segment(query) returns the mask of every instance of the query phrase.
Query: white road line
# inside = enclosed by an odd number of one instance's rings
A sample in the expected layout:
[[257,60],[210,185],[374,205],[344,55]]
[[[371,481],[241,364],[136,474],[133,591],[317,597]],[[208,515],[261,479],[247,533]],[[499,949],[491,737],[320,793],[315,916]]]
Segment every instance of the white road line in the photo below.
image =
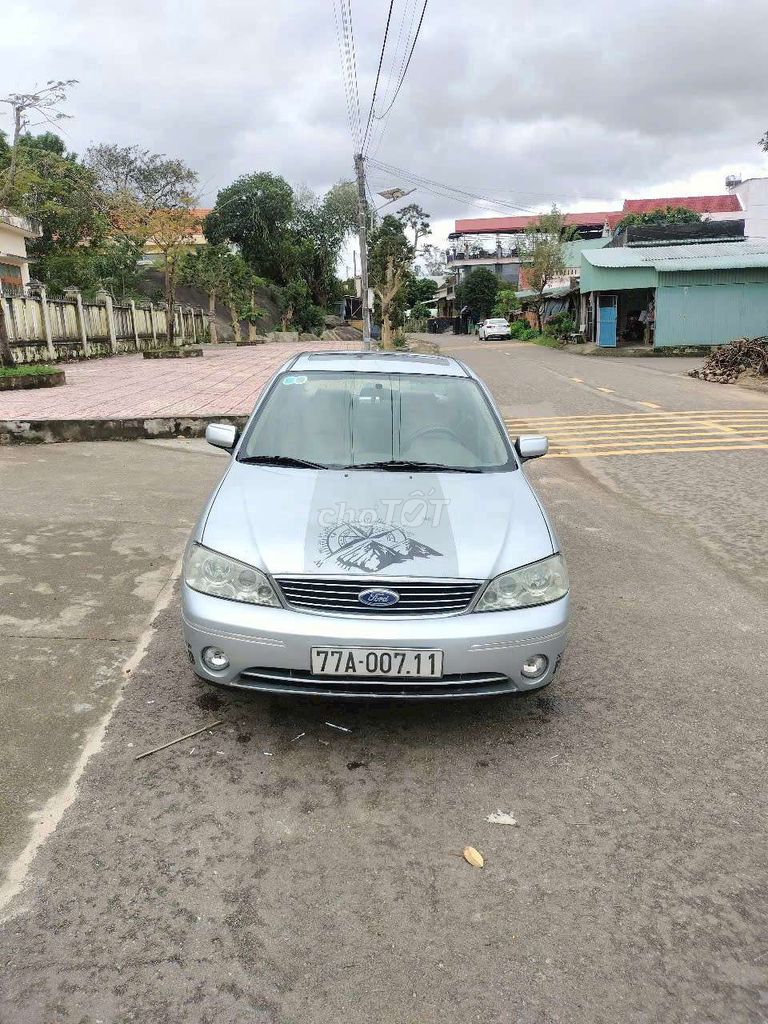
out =
[[0,924],[21,912],[25,908],[19,907],[12,913],[1,913],[21,891],[36,854],[39,849],[54,832],[65,813],[77,797],[78,785],[91,757],[100,751],[107,728],[124,695],[124,688],[131,674],[142,661],[156,632],[152,624],[158,615],[170,602],[175,584],[181,572],[183,554],[173,566],[169,577],[156,599],[147,621],[150,623],[139,637],[133,652],[123,666],[124,680],[109,709],[91,731],[64,787],[47,800],[33,828],[31,837],[25,847],[12,863],[6,878],[0,887]]

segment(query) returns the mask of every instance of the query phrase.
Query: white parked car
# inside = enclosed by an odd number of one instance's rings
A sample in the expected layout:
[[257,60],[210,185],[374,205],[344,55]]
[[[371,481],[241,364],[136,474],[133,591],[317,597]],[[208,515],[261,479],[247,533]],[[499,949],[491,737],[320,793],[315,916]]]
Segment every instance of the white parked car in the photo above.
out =
[[491,318],[483,321],[478,328],[478,337],[479,341],[496,339],[511,338],[510,324],[505,318]]

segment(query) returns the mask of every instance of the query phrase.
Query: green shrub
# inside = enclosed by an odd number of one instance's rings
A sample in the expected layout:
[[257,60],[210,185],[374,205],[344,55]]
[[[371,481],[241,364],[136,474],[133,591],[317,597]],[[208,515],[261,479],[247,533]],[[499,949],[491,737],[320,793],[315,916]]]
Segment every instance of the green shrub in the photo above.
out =
[[569,313],[561,312],[550,317],[544,326],[544,333],[555,338],[562,339],[567,337],[576,331],[576,324],[574,319]]
[[510,325],[511,337],[518,340],[527,341],[537,337],[537,331],[529,326],[526,320],[515,320]]

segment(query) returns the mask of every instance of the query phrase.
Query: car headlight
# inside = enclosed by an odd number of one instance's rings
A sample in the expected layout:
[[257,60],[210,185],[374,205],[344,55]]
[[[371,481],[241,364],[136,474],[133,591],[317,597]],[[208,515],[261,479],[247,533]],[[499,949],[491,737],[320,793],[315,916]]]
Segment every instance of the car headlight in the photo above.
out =
[[252,604],[277,607],[281,606],[274,589],[265,574],[255,568],[207,548],[194,542],[189,548],[185,559],[184,576],[186,584],[193,590],[209,595]]
[[569,589],[568,573],[563,556],[558,553],[537,562],[500,575],[489,583],[476,606],[474,611],[495,611],[526,607],[549,603],[565,596]]

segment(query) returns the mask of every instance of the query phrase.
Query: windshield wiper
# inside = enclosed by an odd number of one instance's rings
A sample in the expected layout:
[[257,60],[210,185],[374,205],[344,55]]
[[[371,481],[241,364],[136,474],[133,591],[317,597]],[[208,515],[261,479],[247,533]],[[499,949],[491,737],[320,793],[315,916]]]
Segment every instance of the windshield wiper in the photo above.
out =
[[254,464],[273,465],[289,467],[321,469],[325,471],[328,467],[322,464],[289,456],[274,454],[276,455],[257,455],[241,457],[238,461],[245,464]]
[[399,460],[393,459],[391,460],[354,464],[342,468],[347,469],[365,470],[370,469],[381,469],[387,471],[410,471],[455,472],[478,473],[484,472],[481,468],[455,466],[433,463],[408,460]]

